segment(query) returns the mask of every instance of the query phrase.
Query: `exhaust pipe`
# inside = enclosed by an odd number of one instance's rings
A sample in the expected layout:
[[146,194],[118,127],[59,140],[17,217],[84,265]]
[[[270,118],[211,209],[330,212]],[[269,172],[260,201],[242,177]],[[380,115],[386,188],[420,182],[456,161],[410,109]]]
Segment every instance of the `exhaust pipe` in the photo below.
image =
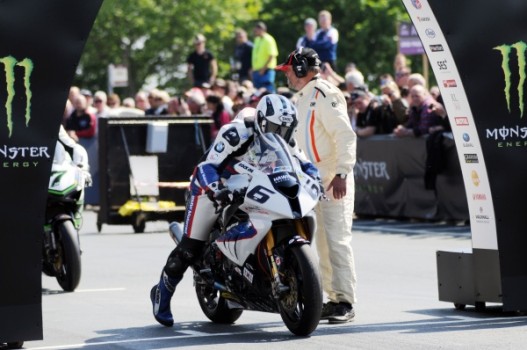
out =
[[178,244],[181,242],[183,235],[183,223],[173,222],[169,224],[169,234],[176,244]]

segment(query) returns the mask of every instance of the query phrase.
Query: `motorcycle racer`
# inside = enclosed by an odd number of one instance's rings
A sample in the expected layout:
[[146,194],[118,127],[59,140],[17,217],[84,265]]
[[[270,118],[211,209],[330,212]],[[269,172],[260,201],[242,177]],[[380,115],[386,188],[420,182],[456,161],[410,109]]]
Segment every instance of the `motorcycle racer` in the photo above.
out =
[[70,137],[64,127],[61,124],[59,132],[54,158],[55,159],[61,155],[60,148],[62,146],[69,156],[70,156],[73,163],[83,170],[86,180],[87,186],[91,185],[92,180],[89,167],[88,156],[86,149],[75,141],[74,139]]
[[[206,240],[218,216],[214,206],[232,200],[232,195],[222,184],[222,180],[236,173],[233,166],[243,157],[250,145],[255,134],[260,135],[267,133],[274,133],[280,135],[291,147],[294,156],[300,164],[303,172],[315,179],[320,180],[317,168],[305,159],[296,146],[293,138],[297,123],[297,109],[286,97],[275,94],[270,94],[262,97],[255,110],[249,107],[242,109],[232,122],[221,127],[216,138],[206,154],[206,159],[197,165],[192,176],[190,184],[190,196],[187,202],[183,230],[184,234],[182,240],[170,254],[162,271],[159,283],[152,287],[150,295],[155,319],[161,324],[168,327],[172,326],[174,322],[170,307],[170,302],[176,287],[183,277],[184,273],[189,266],[200,257]],[[228,230],[222,238],[227,237],[232,234],[237,236],[251,235],[256,231],[249,222],[242,222]]]

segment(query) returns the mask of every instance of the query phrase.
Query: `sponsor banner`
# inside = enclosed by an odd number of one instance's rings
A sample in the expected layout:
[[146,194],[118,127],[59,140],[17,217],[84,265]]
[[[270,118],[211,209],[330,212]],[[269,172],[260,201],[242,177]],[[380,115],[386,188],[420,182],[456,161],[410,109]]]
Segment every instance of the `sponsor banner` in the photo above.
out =
[[0,217],[2,228],[0,235],[0,255],[2,259],[0,266],[0,343],[7,342],[42,339],[41,288],[41,237],[43,230],[47,190],[54,150],[69,88],[84,45],[102,0],[84,1],[57,0],[53,1],[21,0],[19,1],[0,1],[0,21],[3,29],[0,33],[0,132],[0,172],[1,176],[0,195],[4,204]]
[[[446,170],[438,174],[434,182],[436,191],[425,189],[425,174],[426,142],[425,138],[414,138],[396,139],[386,135],[376,135],[363,139],[358,139],[357,148],[357,162],[354,169],[355,187],[355,213],[359,216],[363,215],[381,217],[406,218],[417,218],[431,220],[466,220],[470,219],[460,167],[454,141],[450,138],[444,137],[443,144]],[[476,195],[484,192],[479,188],[473,191]],[[483,201],[478,197],[478,204]]]
[[[437,20],[428,0],[402,0],[410,16],[422,41],[438,83],[449,118],[457,148],[462,170],[471,217],[476,217],[481,196],[472,196],[471,187],[472,183],[471,176],[473,170],[477,168],[478,175],[482,181],[479,190],[487,199],[488,205],[486,211],[492,213],[493,204],[490,187],[481,145],[477,125],[466,95],[464,84],[458,71],[457,63],[443,34],[444,31]],[[498,249],[497,235],[494,215],[489,214],[489,219],[482,225],[471,220],[472,244],[474,248],[489,249]]]
[[[456,79],[457,87],[441,89],[450,118],[460,116],[467,117],[469,125],[453,124],[456,143],[464,144],[463,133],[469,133],[472,149],[457,147],[461,154],[477,154],[479,163],[465,163],[465,157],[460,157],[464,173],[471,218],[471,227],[473,234],[473,248],[483,248],[490,239],[489,232],[475,227],[496,227],[496,241],[499,252],[501,282],[504,310],[527,310],[527,257],[524,248],[527,244],[525,230],[526,194],[525,179],[527,175],[527,163],[520,161],[526,157],[527,147],[526,89],[527,71],[527,22],[517,14],[527,13],[527,2],[514,0],[494,1],[467,0],[460,3],[445,4],[442,0],[404,1],[426,50],[432,44],[442,44],[445,50],[441,55],[449,53],[455,63],[456,71],[445,77],[434,70],[438,80]],[[434,41],[426,39],[425,26],[432,27],[437,35]],[[456,93],[460,109],[453,111],[449,93]],[[414,16],[430,16],[436,20],[425,25],[418,21]],[[426,52],[433,61],[438,53],[430,50]],[[411,2],[419,2],[419,10]],[[457,68],[462,73],[462,80],[457,73]],[[445,40],[441,33],[449,33]],[[491,192],[481,187],[488,186]]]
[[399,48],[399,52],[408,55],[421,55],[425,53],[423,46],[414,26],[410,23],[406,22],[399,23],[398,31],[398,35],[399,39],[398,42]]

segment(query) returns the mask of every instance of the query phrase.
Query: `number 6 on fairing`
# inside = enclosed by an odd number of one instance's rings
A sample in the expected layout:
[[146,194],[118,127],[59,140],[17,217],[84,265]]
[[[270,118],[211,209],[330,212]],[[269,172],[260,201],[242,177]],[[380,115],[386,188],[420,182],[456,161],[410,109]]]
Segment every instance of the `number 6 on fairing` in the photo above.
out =
[[257,202],[262,204],[266,202],[270,197],[270,195],[274,194],[275,192],[268,189],[260,185],[259,185],[255,187],[251,190],[251,191],[247,193],[248,198],[249,198]]

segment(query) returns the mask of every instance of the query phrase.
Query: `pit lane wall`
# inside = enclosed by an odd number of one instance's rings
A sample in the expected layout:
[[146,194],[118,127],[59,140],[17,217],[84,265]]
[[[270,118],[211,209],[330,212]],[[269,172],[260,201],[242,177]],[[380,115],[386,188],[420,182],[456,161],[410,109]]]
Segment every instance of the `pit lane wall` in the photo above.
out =
[[[473,260],[460,267],[472,270],[465,276],[472,276],[473,281],[466,281],[466,287],[472,290],[476,302],[502,301],[504,310],[527,310],[527,236],[525,232],[525,220],[527,187],[524,180],[527,173],[527,163],[523,161],[527,153],[527,118],[524,118],[525,102],[524,92],[526,75],[527,23],[524,18],[527,8],[527,2],[515,0],[494,1],[468,0],[462,2],[451,0],[402,0],[422,41],[440,88],[451,123],[463,174],[471,222]],[[456,302],[448,289],[462,287],[453,282],[446,284],[439,280],[439,295],[441,300]],[[498,272],[487,275],[479,273],[480,266],[469,266],[483,260],[485,268]],[[445,276],[446,259],[438,259],[438,276]],[[479,296],[488,294],[483,289],[492,284],[492,297],[484,298]],[[459,268],[447,275],[452,276],[461,272]]]
[[0,343],[42,339],[41,276],[41,259],[43,226],[48,184],[55,145],[70,85],[82,51],[102,0],[81,1],[77,0],[5,0],[0,2],[0,109],[0,194],[2,200],[0,218]]

